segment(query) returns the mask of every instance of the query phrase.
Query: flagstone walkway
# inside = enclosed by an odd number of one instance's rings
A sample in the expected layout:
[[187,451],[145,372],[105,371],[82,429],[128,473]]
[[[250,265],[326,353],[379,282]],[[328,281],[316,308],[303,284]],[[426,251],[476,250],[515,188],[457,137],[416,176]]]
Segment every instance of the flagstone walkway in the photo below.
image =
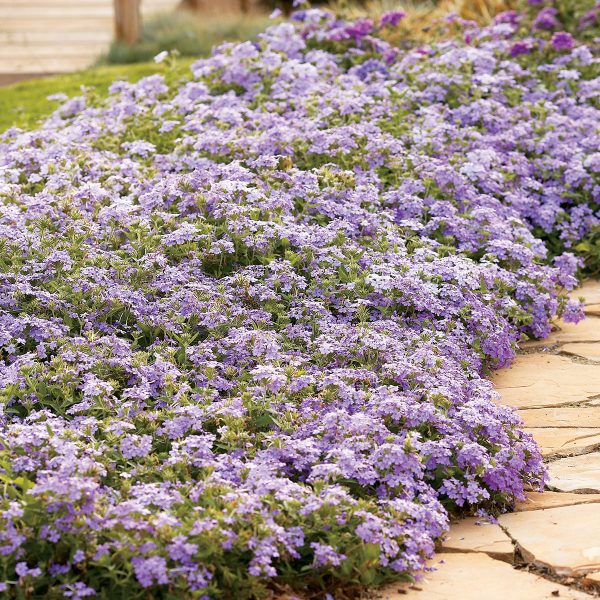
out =
[[455,523],[432,564],[436,569],[418,584],[408,588],[390,587],[382,594],[386,600],[542,600],[558,598],[565,600],[584,600],[600,596],[600,282],[588,282],[578,292],[586,298],[586,319],[578,325],[560,323],[560,329],[545,340],[523,344],[522,353],[511,367],[496,374],[493,380],[505,403],[518,409],[526,428],[538,442],[549,467],[550,479],[545,493],[530,493],[526,501],[518,504],[515,512],[501,516],[498,524],[482,523],[473,518]]

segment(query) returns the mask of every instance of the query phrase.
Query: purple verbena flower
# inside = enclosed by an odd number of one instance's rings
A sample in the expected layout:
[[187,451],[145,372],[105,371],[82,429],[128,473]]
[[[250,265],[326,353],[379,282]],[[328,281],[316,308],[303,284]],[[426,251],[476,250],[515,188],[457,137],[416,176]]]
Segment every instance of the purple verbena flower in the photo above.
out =
[[539,11],[534,20],[533,25],[534,29],[543,30],[549,30],[558,28],[560,24],[556,16],[558,12],[556,8],[552,7],[545,7]]
[[391,27],[396,27],[398,24],[407,14],[403,11],[390,11],[383,14],[380,19],[380,26],[383,27],[387,25]]
[[567,32],[555,32],[551,39],[551,44],[554,49],[558,51],[571,50],[574,46],[574,40],[571,34]]

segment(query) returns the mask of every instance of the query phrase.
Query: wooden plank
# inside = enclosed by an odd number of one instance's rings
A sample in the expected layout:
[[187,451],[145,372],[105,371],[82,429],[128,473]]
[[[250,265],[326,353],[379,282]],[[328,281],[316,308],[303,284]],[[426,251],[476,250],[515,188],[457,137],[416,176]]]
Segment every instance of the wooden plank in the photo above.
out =
[[75,56],[85,56],[95,58],[101,54],[107,47],[103,44],[77,45],[71,44],[66,45],[40,46],[14,45],[6,45],[0,46],[0,59],[9,59],[27,57],[34,59],[50,57],[54,57],[59,58]]
[[33,32],[46,31],[51,28],[57,31],[75,32],[92,31],[112,31],[113,25],[113,18],[112,17],[96,18],[62,19],[61,18],[51,19],[49,18],[37,20],[33,19],[18,19],[2,20],[0,23],[0,31],[5,32],[17,32],[26,31]]
[[113,18],[113,7],[109,4],[84,6],[74,5],[63,5],[51,3],[43,6],[31,6],[27,5],[7,6],[0,5],[0,20],[25,20],[29,19],[34,20],[40,20],[48,18],[59,19],[87,19],[101,17]]
[[95,62],[87,57],[71,57],[68,59],[59,59],[49,58],[34,60],[25,58],[4,63],[0,64],[0,72],[5,73],[50,73],[69,72],[85,68],[90,66]]
[[72,6],[77,7],[79,6],[86,7],[90,5],[103,6],[112,6],[111,0],[0,0],[0,6],[15,7],[19,6],[24,7],[37,7],[60,6]]
[[[18,7],[21,9],[41,9],[54,8],[64,10],[79,9],[82,14],[91,8],[96,9],[109,7],[112,11],[112,0],[6,0],[0,0],[0,7],[4,7],[12,9]],[[182,4],[181,0],[141,0],[141,9],[145,10],[149,9],[154,10],[173,10],[177,8]]]
[[58,31],[54,30],[34,31],[0,32],[0,44],[22,44],[34,45],[63,44],[109,44],[113,37],[112,30],[106,29],[107,30],[89,31]]
[[[67,72],[91,66],[103,52],[107,51],[115,30],[115,3],[135,9],[136,0],[0,0],[0,73],[16,74],[37,73],[37,74]],[[137,24],[135,12],[127,21],[120,33],[130,41],[139,34],[140,17],[174,10],[181,4],[180,0],[141,0],[137,14]]]

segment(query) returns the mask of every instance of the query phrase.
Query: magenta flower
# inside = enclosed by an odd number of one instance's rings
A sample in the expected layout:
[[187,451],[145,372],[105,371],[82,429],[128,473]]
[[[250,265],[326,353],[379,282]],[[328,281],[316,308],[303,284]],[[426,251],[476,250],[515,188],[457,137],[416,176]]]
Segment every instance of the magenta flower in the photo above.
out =
[[567,50],[571,50],[574,46],[574,40],[571,34],[563,31],[564,32],[555,32],[551,39],[551,44],[554,49],[558,51]]
[[395,28],[398,24],[407,14],[403,11],[390,11],[385,13],[381,16],[380,23],[381,27],[388,25]]
[[599,22],[600,18],[600,2],[598,2],[593,8],[582,15],[579,21],[578,27],[580,31],[592,27]]
[[345,32],[357,42],[372,32],[374,27],[372,20],[367,18],[362,18],[364,19],[359,19],[347,27],[345,28]]
[[556,15],[558,12],[556,8],[552,7],[545,7],[539,11],[533,23],[534,29],[543,30],[548,30],[557,28],[560,24],[556,17]]
[[510,11],[505,11],[497,15],[494,19],[494,24],[501,24],[506,23],[514,26],[518,24],[522,18],[522,14],[512,10]]
[[509,52],[512,57],[516,57],[520,55],[529,54],[532,48],[530,43],[526,41],[522,40],[514,43],[511,47]]

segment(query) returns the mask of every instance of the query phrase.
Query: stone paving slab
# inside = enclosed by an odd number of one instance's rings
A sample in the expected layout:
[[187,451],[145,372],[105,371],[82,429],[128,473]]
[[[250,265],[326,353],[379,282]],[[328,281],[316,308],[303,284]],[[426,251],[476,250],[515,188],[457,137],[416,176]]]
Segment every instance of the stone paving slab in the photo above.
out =
[[502,398],[502,403],[517,408],[533,408],[557,406],[584,401],[600,393],[600,370],[597,366],[577,363],[567,357],[541,353],[521,356],[511,367],[497,372],[491,379]]
[[594,406],[592,407],[572,407],[520,410],[519,413],[522,418],[526,427],[534,428],[539,427],[559,427],[582,428],[600,428],[600,406]]
[[581,343],[571,343],[560,346],[561,353],[565,353],[593,361],[600,361],[600,343],[589,343],[583,342]]
[[[567,492],[583,491],[588,492],[600,492],[600,453],[596,452],[556,460],[549,465],[550,478],[548,485],[557,490]],[[600,509],[595,517],[600,521]],[[600,536],[597,543],[600,545]]]
[[544,510],[513,513],[500,516],[499,523],[516,542],[525,560],[536,565],[545,567],[561,576],[581,575],[600,570],[600,504],[582,504]]
[[442,552],[483,552],[497,559],[512,563],[514,556],[514,545],[498,524],[491,523],[475,518],[468,518],[453,524],[442,546]]
[[542,493],[538,492],[528,492],[526,500],[517,502],[515,506],[515,512],[520,512],[553,508],[580,504],[595,503],[600,503],[600,494],[589,494],[546,491]]
[[550,457],[558,455],[574,455],[586,453],[600,448],[600,428],[583,428],[541,427],[539,428],[526,428],[525,431],[531,434],[540,447],[542,454],[546,457]]
[[591,305],[600,304],[600,286],[598,280],[586,280],[578,289],[573,292],[572,296],[577,299],[583,297],[585,306]]
[[382,593],[382,599],[389,600],[556,600],[557,596],[560,600],[590,600],[590,596],[585,593],[545,579],[532,573],[516,569],[502,561],[496,560],[482,553],[450,554],[439,555],[437,559],[443,559],[442,563],[437,560],[431,564],[437,569],[426,576],[423,581],[415,585],[413,589],[402,588],[398,586],[390,586]]
[[561,344],[573,342],[600,342],[600,319],[596,317],[590,316],[577,324],[567,323],[561,321],[557,323],[558,330],[551,333],[549,337],[542,340],[537,340],[526,342],[520,346],[524,349],[550,347],[557,344]]
[[591,573],[586,575],[585,580],[591,582],[595,584],[600,585],[600,572],[594,572],[596,573]]

